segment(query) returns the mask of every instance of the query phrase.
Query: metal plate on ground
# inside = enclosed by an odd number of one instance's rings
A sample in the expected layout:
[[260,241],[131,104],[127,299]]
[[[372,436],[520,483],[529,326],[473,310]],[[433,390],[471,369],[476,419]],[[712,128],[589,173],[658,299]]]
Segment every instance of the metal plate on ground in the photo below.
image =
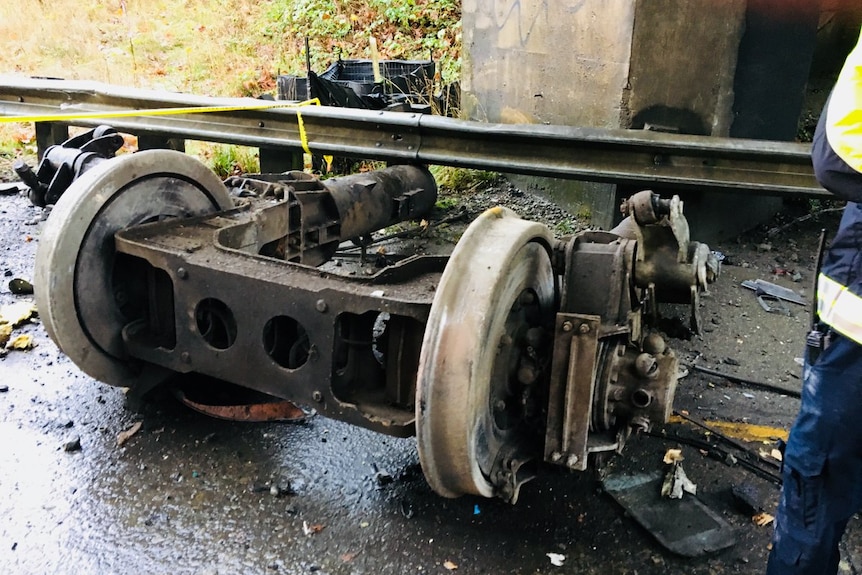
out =
[[604,488],[635,520],[655,537],[664,547],[677,554],[688,557],[695,557],[726,548],[736,543],[738,535],[731,526],[693,495],[687,495],[681,499],[670,499],[661,497],[663,474],[659,472],[632,475],[620,474],[606,478],[602,483]]

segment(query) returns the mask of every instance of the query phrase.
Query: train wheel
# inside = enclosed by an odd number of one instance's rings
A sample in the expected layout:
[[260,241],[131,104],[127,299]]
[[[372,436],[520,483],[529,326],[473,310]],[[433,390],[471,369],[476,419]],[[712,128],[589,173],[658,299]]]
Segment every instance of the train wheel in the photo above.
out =
[[65,354],[84,372],[105,383],[132,388],[151,387],[171,374],[165,369],[133,361],[126,356],[121,333],[127,320],[123,313],[124,300],[123,276],[114,247],[114,234],[124,228],[162,219],[191,217],[231,208],[233,204],[225,187],[214,173],[193,157],[172,150],[148,150],[104,161],[82,175],[63,194],[53,209],[42,232],[35,262],[34,286],[40,316],[50,336]]
[[417,385],[416,417],[418,450],[424,474],[434,491],[449,498],[467,494],[498,497],[515,502],[521,484],[533,477],[523,465],[541,451],[529,422],[537,417],[536,395],[540,396],[536,374],[540,367],[547,326],[552,325],[556,307],[557,289],[549,251],[554,238],[545,226],[520,219],[513,211],[500,207],[489,210],[472,223],[457,245],[445,269],[433,301],[423,341]]

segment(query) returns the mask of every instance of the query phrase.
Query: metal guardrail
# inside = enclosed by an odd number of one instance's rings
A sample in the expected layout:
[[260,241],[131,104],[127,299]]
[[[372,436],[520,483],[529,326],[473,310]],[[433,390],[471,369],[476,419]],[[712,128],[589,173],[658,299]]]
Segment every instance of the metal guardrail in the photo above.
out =
[[227,143],[294,152],[301,149],[300,115],[309,147],[315,153],[390,161],[412,161],[511,173],[665,188],[741,192],[768,195],[830,196],[814,179],[808,144],[670,134],[636,130],[615,130],[562,126],[489,124],[414,113],[384,112],[313,106],[158,116],[147,116],[147,111],[161,108],[260,105],[261,100],[207,97],[125,88],[90,82],[0,77],[0,116],[52,116],[57,114],[104,113],[138,109],[140,116],[113,118],[109,121],[87,118],[61,122],[68,125],[93,126],[105,123],[132,134]]

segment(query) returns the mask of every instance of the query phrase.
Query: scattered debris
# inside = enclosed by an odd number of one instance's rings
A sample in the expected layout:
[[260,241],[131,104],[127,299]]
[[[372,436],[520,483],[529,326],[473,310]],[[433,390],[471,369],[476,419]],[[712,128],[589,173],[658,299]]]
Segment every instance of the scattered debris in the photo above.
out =
[[20,350],[24,351],[32,349],[36,345],[31,334],[21,334],[9,339],[6,345],[6,349],[13,350]]
[[804,298],[792,290],[760,279],[754,280],[746,280],[741,283],[742,287],[753,290],[756,294],[770,296],[803,306],[807,303]]
[[394,481],[393,477],[389,472],[384,469],[380,469],[376,464],[372,463],[372,468],[374,472],[373,478],[376,484],[380,487],[390,484]]
[[760,527],[769,526],[774,520],[774,516],[771,515],[765,512],[762,512],[752,517],[753,522]]
[[9,391],[9,386],[5,384],[0,384],[0,393],[4,393]]
[[275,497],[293,496],[297,494],[292,485],[289,481],[285,483],[275,482],[270,486],[269,491],[270,494]]
[[324,525],[318,524],[308,525],[307,521],[303,521],[303,532],[306,536],[310,536],[319,533],[324,529]]
[[66,452],[73,452],[81,450],[81,441],[79,436],[75,435],[66,440],[63,444],[63,450]]
[[400,505],[400,511],[403,516],[408,519],[412,518],[415,514],[413,507],[409,503],[402,501]]
[[0,323],[0,348],[5,348],[5,347],[11,336],[12,332],[12,325],[8,323]]
[[117,436],[117,446],[120,447],[122,446],[141,429],[142,425],[142,421],[137,421],[128,429],[120,432]]
[[20,278],[15,278],[9,281],[9,289],[12,294],[19,295],[29,295],[34,293],[34,289],[32,284],[28,281],[24,279]]
[[546,553],[546,555],[549,559],[552,565],[559,567],[563,566],[566,558],[566,556],[561,554],[555,553]]
[[28,301],[22,301],[6,305],[0,306],[0,324],[9,324],[14,328],[18,327],[25,322],[29,321],[33,316],[37,314],[37,309],[34,302]]
[[734,499],[739,506],[742,513],[751,516],[757,515],[764,510],[766,503],[766,498],[761,491],[755,484],[748,482],[744,482],[731,485],[731,493]]
[[780,450],[776,448],[774,448],[768,451],[764,449],[761,449],[758,454],[759,454],[760,458],[770,462],[774,460],[780,462],[783,460],[783,456]]
[[450,571],[453,571],[458,569],[458,565],[450,560],[447,560],[443,562],[444,569],[445,568]]
[[0,184],[0,195],[11,195],[20,193],[22,188],[21,184],[17,183],[8,183],[4,182]]
[[681,449],[668,449],[665,454],[663,460],[664,464],[670,464],[681,461],[685,458],[682,455]]
[[686,492],[696,496],[697,487],[687,476],[683,468],[681,463],[684,458],[680,449],[668,449],[663,459],[664,463],[671,465],[671,468],[666,474],[661,487],[661,496],[666,498],[675,499],[681,499]]

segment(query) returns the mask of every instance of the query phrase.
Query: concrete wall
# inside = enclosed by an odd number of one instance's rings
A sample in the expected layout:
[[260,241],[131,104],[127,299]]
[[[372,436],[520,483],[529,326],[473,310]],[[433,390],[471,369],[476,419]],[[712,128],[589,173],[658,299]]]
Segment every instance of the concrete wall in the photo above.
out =
[[[816,18],[776,24],[764,37],[763,19],[776,4],[801,8],[808,0],[597,0],[463,0],[464,52],[462,109],[468,118],[492,122],[560,124],[612,128],[658,129],[684,133],[724,136],[747,128],[746,137],[770,137],[767,133],[739,116],[762,117],[776,106],[751,86],[770,84],[758,67],[770,56],[770,65],[779,66],[778,55],[797,64],[785,74],[786,86],[804,86],[805,55],[814,50],[805,40],[816,31]],[[778,210],[781,202],[773,198],[687,194],[685,207],[696,237],[706,239],[736,234]],[[616,222],[619,199],[637,190],[602,184],[516,177],[516,185],[544,192],[574,214],[591,214],[593,224],[608,229]],[[744,202],[748,219],[739,218],[739,202]],[[741,104],[735,98],[740,90],[751,96]]]
[[618,102],[628,79],[632,37],[634,1],[630,0],[473,0],[463,0],[462,5],[464,58],[462,78],[463,110],[470,118],[492,122],[523,123],[542,123],[610,127],[619,127],[619,109],[610,100]]

